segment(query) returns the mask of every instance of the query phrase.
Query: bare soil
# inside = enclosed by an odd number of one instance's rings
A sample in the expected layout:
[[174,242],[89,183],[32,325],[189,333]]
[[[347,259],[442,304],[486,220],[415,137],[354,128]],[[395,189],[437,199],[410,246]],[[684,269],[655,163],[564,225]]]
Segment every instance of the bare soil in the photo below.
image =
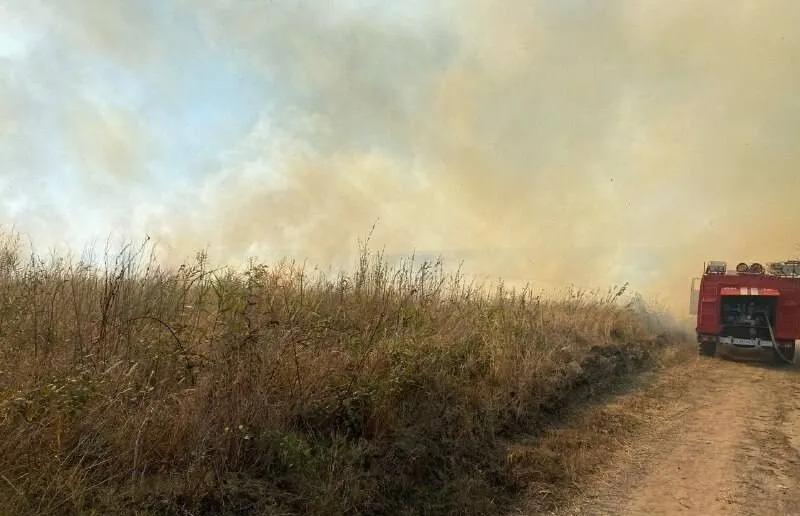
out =
[[666,369],[646,388],[620,397],[596,410],[636,413],[637,429],[608,453],[601,466],[581,480],[571,499],[556,510],[543,510],[541,504],[532,500],[516,514],[587,515],[666,515],[681,514],[704,515],[800,515],[800,366],[780,367],[729,355],[711,359],[698,357]]

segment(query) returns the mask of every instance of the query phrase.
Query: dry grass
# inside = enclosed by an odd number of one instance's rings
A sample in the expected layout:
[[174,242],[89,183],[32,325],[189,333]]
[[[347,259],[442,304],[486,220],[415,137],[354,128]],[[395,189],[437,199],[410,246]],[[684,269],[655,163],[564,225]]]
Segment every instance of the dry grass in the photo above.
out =
[[205,255],[177,270],[160,269],[143,249],[128,250],[98,268],[79,260],[26,258],[12,237],[0,249],[0,484],[3,514],[405,514],[500,513],[533,477],[520,478],[506,459],[507,443],[522,432],[530,432],[579,397],[591,395],[593,386],[646,367],[658,347],[672,341],[659,318],[624,300],[624,287],[602,295],[571,291],[556,299],[543,299],[528,291],[485,290],[466,284],[458,274],[446,274],[438,263],[406,264],[390,269],[381,255],[365,251],[352,274],[329,279],[287,262],[273,266],[253,264],[245,271],[210,270]]

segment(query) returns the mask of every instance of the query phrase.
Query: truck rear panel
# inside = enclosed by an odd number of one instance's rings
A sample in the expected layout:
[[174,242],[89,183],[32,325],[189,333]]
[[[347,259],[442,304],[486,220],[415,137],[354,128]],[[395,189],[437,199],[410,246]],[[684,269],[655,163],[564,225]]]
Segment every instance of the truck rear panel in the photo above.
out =
[[[714,355],[717,344],[728,344],[742,348],[770,348],[779,361],[791,363],[795,360],[796,340],[800,340],[800,261],[770,263],[767,269],[757,263],[749,265],[742,263],[737,266],[736,271],[728,271],[726,262],[708,262],[703,275],[692,282],[691,308],[696,317],[696,329],[700,355]],[[699,279],[699,287],[694,287]]]

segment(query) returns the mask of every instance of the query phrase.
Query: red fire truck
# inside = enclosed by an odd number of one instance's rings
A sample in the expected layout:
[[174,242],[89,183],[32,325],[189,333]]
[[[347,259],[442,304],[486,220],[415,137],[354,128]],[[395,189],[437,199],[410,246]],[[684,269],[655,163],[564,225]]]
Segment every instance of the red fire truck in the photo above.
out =
[[800,261],[791,260],[786,262],[767,263],[766,267],[759,263],[739,263],[734,270],[728,270],[727,263],[722,261],[712,261],[705,264],[703,276],[692,280],[691,313],[696,316],[696,331],[699,355],[714,356],[720,344],[742,349],[762,350],[771,353],[775,361],[782,363],[793,363],[795,358],[795,340],[800,338]]

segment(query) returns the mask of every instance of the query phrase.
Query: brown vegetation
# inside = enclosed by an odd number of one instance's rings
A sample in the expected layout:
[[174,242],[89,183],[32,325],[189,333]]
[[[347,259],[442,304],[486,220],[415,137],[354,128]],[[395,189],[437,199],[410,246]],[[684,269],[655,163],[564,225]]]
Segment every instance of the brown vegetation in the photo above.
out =
[[517,436],[534,432],[561,410],[618,377],[646,368],[664,345],[682,338],[666,331],[666,324],[634,303],[625,303],[624,287],[601,295],[575,291],[546,300],[527,290],[481,289],[431,263],[388,266],[383,256],[363,251],[355,272],[332,279],[292,264],[252,265],[244,271],[210,270],[205,256],[174,271],[160,267],[140,250],[126,251],[101,267],[59,258],[25,258],[12,238],[0,250],[0,496],[3,514],[369,514],[498,513],[530,482],[545,481],[563,466],[557,456],[521,476],[507,452]]

